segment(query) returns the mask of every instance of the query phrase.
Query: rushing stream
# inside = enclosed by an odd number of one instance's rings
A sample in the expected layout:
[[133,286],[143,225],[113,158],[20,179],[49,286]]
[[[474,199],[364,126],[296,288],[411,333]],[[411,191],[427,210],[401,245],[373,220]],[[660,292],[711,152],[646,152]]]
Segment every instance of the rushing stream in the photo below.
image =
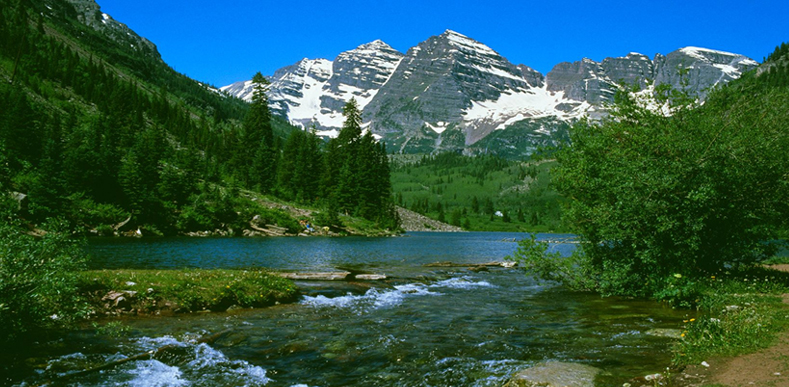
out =
[[[602,369],[596,385],[620,385],[632,377],[657,372],[667,365],[671,340],[647,334],[655,328],[678,328],[685,314],[652,302],[606,298],[536,283],[518,270],[497,268],[475,273],[462,268],[439,268],[422,266],[434,262],[480,263],[501,260],[518,247],[512,240],[526,237],[516,233],[411,233],[401,238],[142,239],[101,239],[90,242],[94,267],[125,268],[224,267],[235,268],[266,267],[275,270],[316,271],[347,269],[390,276],[387,281],[362,283],[298,283],[305,293],[300,303],[260,309],[154,318],[128,318],[122,321],[132,330],[121,339],[99,334],[90,325],[66,337],[42,354],[30,349],[28,362],[40,363],[38,374],[26,378],[23,385],[36,385],[52,378],[169,345],[179,348],[168,359],[131,361],[114,368],[71,379],[69,385],[98,386],[501,386],[515,372],[545,360],[581,363]],[[219,332],[226,332],[210,344],[198,343],[198,338]],[[566,253],[572,244],[557,244],[552,247]],[[552,240],[563,236],[539,235]]]

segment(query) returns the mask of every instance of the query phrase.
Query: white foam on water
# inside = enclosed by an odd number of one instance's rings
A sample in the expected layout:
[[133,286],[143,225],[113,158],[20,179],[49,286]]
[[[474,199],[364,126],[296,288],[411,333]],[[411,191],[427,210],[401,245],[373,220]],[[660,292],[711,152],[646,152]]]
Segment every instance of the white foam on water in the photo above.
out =
[[460,289],[469,290],[477,288],[491,288],[496,286],[484,281],[475,281],[469,277],[461,277],[459,278],[452,278],[428,285],[416,283],[394,286],[394,289],[386,289],[372,288],[362,295],[353,295],[349,292],[348,295],[331,298],[321,295],[313,297],[305,296],[300,304],[315,307],[323,307],[346,308],[365,310],[391,307],[399,305],[406,299],[410,297],[427,296],[438,296],[443,294],[430,289]]
[[475,358],[463,357],[448,357],[436,361],[438,371],[433,371],[428,373],[427,377],[436,384],[440,384],[448,380],[452,380],[459,385],[478,387],[497,387],[503,385],[511,376],[516,371],[524,368],[529,363],[519,360],[508,359],[481,361]]
[[395,306],[401,304],[403,300],[409,297],[432,295],[440,295],[440,293],[430,291],[426,285],[422,284],[408,284],[406,285],[398,285],[391,289],[384,289],[372,288],[362,295],[355,295],[349,294],[345,296],[330,298],[320,295],[313,297],[305,296],[301,304],[314,307],[324,307],[349,308],[362,310],[383,308]]
[[354,296],[348,292],[348,295],[339,297],[329,298],[325,296],[321,295],[315,296],[316,297],[305,296],[301,303],[305,305],[317,307],[336,307],[341,308],[348,307],[358,300],[362,299],[367,295],[361,296]]
[[459,289],[470,289],[482,287],[496,287],[486,281],[480,281],[474,282],[468,277],[462,277],[460,278],[453,278],[446,280],[442,281],[430,286],[433,287],[441,287]]
[[[135,387],[175,387],[213,385],[254,386],[264,386],[272,380],[267,377],[267,371],[262,367],[250,364],[246,361],[229,359],[225,354],[205,343],[198,344],[180,341],[171,336],[154,337],[143,337],[135,340],[135,345],[147,351],[161,348],[165,346],[175,346],[183,348],[186,352],[184,361],[175,361],[171,364],[156,360],[135,361],[131,363],[135,368],[124,370],[119,374],[111,376],[113,385]],[[124,358],[126,357],[115,353],[114,358]],[[82,354],[75,354],[71,357],[78,357]]]
[[186,380],[182,379],[182,371],[177,367],[173,366],[169,366],[157,360],[147,360],[135,362],[136,368],[127,372],[134,378],[124,384],[131,387],[174,387],[189,386],[190,382]]
[[136,343],[140,346],[145,350],[152,350],[160,348],[166,346],[176,346],[183,347],[187,345],[187,344],[169,335],[154,338],[148,337],[142,337],[136,340]]
[[247,361],[239,360],[230,360],[220,351],[215,349],[204,343],[201,343],[194,348],[195,359],[186,364],[191,374],[193,372],[203,376],[202,382],[206,382],[213,379],[220,380],[232,380],[234,385],[243,385],[247,386],[264,385],[271,381],[267,376],[267,371],[261,367],[249,364]]

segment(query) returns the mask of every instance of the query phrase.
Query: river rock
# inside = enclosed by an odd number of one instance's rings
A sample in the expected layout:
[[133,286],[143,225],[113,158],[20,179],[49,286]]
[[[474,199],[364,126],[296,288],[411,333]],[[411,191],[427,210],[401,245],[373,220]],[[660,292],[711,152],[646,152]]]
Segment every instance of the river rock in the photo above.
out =
[[137,292],[133,291],[109,291],[102,299],[102,301],[108,301],[107,307],[111,307],[110,306],[123,309],[130,306],[130,301],[136,296]]
[[555,362],[539,363],[530,368],[515,373],[503,387],[594,387],[594,378],[600,371],[600,369],[587,365],[575,363]]
[[366,280],[370,281],[379,280],[383,280],[387,279],[387,276],[382,274],[357,274],[354,279],[361,280]]
[[672,338],[677,339],[681,338],[681,329],[658,328],[654,328],[656,329],[651,329],[646,332],[647,335],[659,337]]
[[288,279],[295,280],[306,280],[329,281],[339,281],[344,280],[352,273],[343,271],[341,272],[317,272],[295,273],[277,273],[278,276]]

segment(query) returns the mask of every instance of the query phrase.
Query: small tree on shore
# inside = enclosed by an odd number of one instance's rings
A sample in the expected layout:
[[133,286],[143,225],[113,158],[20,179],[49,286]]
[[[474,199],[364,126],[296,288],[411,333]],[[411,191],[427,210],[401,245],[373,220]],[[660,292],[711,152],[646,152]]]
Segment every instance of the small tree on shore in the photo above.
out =
[[669,93],[657,103],[667,103],[672,114],[657,112],[629,93],[620,93],[610,119],[602,123],[581,122],[572,128],[570,144],[556,154],[560,165],[554,172],[554,181],[558,190],[570,200],[565,215],[584,241],[574,262],[576,273],[591,279],[582,283],[606,294],[614,294],[671,298],[680,293],[685,279],[706,275],[731,266],[752,264],[770,256],[775,248],[769,243],[789,218],[789,156],[789,128],[785,113],[789,107],[789,92],[749,94],[738,83],[712,92],[703,107],[694,108],[689,99]]

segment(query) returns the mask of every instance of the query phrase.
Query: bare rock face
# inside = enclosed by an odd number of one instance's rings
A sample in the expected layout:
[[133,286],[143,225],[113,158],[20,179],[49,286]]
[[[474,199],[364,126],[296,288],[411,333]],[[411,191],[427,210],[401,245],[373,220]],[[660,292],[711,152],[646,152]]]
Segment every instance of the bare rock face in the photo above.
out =
[[648,87],[648,81],[654,78],[654,63],[645,55],[637,53],[629,53],[626,57],[607,58],[602,61],[602,67],[608,79],[620,85],[635,85],[642,89]]
[[100,7],[95,0],[67,0],[74,8],[78,20],[84,24],[94,29],[103,33],[115,42],[123,45],[127,45],[134,50],[145,55],[160,59],[160,55],[155,45],[148,40],[140,36],[124,24],[115,20],[109,15],[102,12]]
[[401,225],[405,231],[430,231],[453,232],[463,232],[462,228],[438,221],[401,207],[397,207],[398,215],[401,220]]
[[332,69],[333,75],[324,88],[325,93],[321,98],[321,107],[332,111],[341,112],[344,105],[352,96],[363,107],[372,100],[382,86],[387,82],[404,55],[380,40],[369,43],[362,45],[353,50],[341,53],[333,62]]
[[686,47],[669,53],[665,56],[657,55],[654,61],[655,65],[654,80],[656,84],[668,84],[675,88],[686,90],[692,95],[697,95],[702,99],[706,96],[710,88],[738,78],[745,72],[758,67],[758,62],[741,55],[725,52],[695,47]]
[[441,35],[432,37],[409,50],[391,77],[364,111],[364,119],[374,133],[379,133],[396,148],[422,151],[436,148],[449,149],[462,149],[495,128],[492,122],[467,120],[467,112],[474,107],[474,101],[497,101],[505,93],[530,89],[542,83],[542,75],[526,66],[515,66],[489,47],[459,33],[448,30]]
[[552,92],[563,92],[565,97],[572,100],[581,101],[586,101],[592,104],[598,104],[612,100],[617,86],[605,76],[605,71],[602,65],[589,59],[585,58],[581,61],[570,63],[566,62],[556,65],[546,77],[547,89]]

